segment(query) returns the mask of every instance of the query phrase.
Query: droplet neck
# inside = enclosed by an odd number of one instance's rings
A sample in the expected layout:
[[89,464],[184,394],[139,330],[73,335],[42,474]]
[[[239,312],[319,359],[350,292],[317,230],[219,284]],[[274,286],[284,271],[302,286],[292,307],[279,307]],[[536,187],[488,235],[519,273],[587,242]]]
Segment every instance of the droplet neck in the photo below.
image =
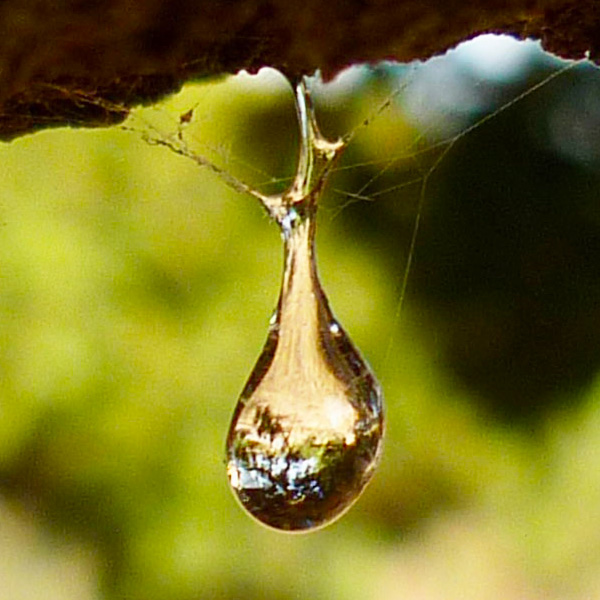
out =
[[295,103],[300,135],[300,148],[296,172],[293,183],[284,193],[261,197],[261,201],[271,216],[280,226],[284,238],[288,237],[292,229],[306,219],[314,218],[316,212],[317,200],[330,172],[345,148],[345,143],[341,139],[333,142],[324,137],[320,131],[316,119],[310,91],[307,79],[303,77],[295,87]]
[[285,264],[281,292],[277,312],[277,320],[280,328],[279,335],[282,340],[290,340],[296,348],[295,355],[307,357],[315,346],[315,341],[318,336],[318,330],[321,325],[319,315],[320,306],[327,303],[318,279],[314,248],[315,222],[312,217],[307,217],[297,223],[284,237],[284,258]]
[[342,140],[332,142],[326,139],[321,133],[317,123],[311,95],[306,79],[304,77],[295,88],[296,100],[296,109],[300,132],[300,152],[295,180],[288,194],[297,202],[310,198],[314,201],[315,197],[324,185],[329,172],[344,149],[344,144]]

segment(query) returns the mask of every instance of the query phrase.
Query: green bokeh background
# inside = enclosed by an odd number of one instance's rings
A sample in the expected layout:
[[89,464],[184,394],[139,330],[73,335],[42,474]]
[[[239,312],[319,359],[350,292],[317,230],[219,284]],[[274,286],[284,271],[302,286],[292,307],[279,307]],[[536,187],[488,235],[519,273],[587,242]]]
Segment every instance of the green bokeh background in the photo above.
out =
[[[336,174],[321,211],[318,235],[319,270],[334,311],[380,377],[387,401],[387,436],[381,469],[356,507],[334,526],[308,535],[283,535],[263,528],[244,514],[227,488],[224,464],[224,440],[236,399],[264,343],[267,324],[278,295],[282,253],[278,232],[255,201],[231,191],[205,169],[142,138],[177,136],[179,115],[194,107],[194,120],[183,129],[191,149],[264,190],[280,188],[294,169],[296,136],[291,93],[282,81],[245,76],[192,86],[160,106],[138,111],[123,130],[48,130],[1,147],[2,195],[0,202],[0,484],[5,501],[42,531],[51,550],[68,540],[90,554],[101,597],[152,600],[243,599],[548,598],[591,598],[600,594],[600,474],[600,416],[595,359],[582,379],[559,381],[550,393],[539,385],[520,402],[514,385],[505,405],[520,407],[534,396],[534,411],[499,410],[503,397],[463,375],[447,343],[459,316],[475,353],[482,352],[478,335],[490,337],[490,328],[475,325],[463,313],[484,321],[486,304],[465,305],[458,291],[443,311],[433,268],[454,269],[436,256],[435,214],[457,215],[443,200],[453,168],[473,174],[479,136],[494,159],[499,131],[552,105],[552,85],[517,104],[525,116],[504,113],[464,138],[474,154],[463,156],[462,139],[432,175],[425,199],[422,247],[418,242],[414,269],[402,307],[400,290],[420,188],[410,182],[427,174],[440,153],[433,145],[446,134],[442,126],[408,118],[400,94],[369,128],[360,130],[347,154],[349,167]],[[324,129],[331,135],[346,132],[372,112],[397,84],[394,67],[365,71],[349,88],[328,97],[324,88],[315,94]],[[492,83],[510,98],[559,66],[539,56],[512,81]],[[338,191],[358,192],[374,176],[396,191],[359,201]],[[598,227],[597,187],[589,184],[583,205],[589,227]],[[568,163],[580,181],[596,182],[597,164],[591,159]],[[563,75],[564,85],[598,76],[585,70]],[[591,277],[585,289],[594,304],[599,281]],[[468,283],[449,282],[477,300]],[[560,223],[575,209],[571,203],[557,218]],[[477,181],[485,180],[485,166],[478,165]],[[390,156],[408,155],[388,168]],[[409,68],[406,91],[416,84]]]

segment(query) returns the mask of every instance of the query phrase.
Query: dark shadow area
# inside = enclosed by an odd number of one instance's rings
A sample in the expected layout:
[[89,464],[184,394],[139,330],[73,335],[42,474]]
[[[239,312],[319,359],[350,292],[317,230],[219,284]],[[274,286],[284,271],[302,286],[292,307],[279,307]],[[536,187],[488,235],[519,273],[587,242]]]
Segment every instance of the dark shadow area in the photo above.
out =
[[[458,141],[429,180],[409,288],[410,301],[422,304],[430,314],[432,343],[438,345],[446,367],[462,380],[491,412],[505,421],[535,423],[567,398],[569,403],[592,381],[600,366],[600,120],[585,98],[600,97],[600,72],[584,67],[567,73]],[[343,211],[341,217],[358,229],[369,232],[374,244],[386,246],[391,276],[396,277],[403,271],[421,185],[412,185],[402,192],[413,216],[389,202],[360,202]],[[494,87],[488,82],[472,92],[495,98],[497,107],[551,72],[546,64],[533,65],[524,80]],[[383,189],[393,180],[387,173],[378,188]],[[421,175],[416,171],[401,175],[407,180]],[[375,169],[364,178],[377,176]],[[471,116],[475,123],[481,114]]]

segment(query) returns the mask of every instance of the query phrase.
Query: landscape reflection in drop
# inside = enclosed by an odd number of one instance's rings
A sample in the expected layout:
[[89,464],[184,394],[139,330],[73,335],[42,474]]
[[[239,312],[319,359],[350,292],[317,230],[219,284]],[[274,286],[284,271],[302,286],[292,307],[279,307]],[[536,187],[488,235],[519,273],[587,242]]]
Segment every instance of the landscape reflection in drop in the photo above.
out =
[[331,312],[317,275],[314,247],[317,203],[329,173],[345,146],[345,141],[328,142],[318,130],[306,84],[303,80],[296,88],[296,103],[301,132],[301,148],[297,172],[293,185],[282,195],[259,197],[273,219],[279,224],[284,242],[284,274],[278,306],[271,321],[266,344],[236,406],[227,439],[227,471],[230,485],[244,508],[259,521],[273,528],[288,531],[309,530],[323,526],[337,518],[354,503],[371,478],[379,458],[384,427],[381,389],[371,370]]

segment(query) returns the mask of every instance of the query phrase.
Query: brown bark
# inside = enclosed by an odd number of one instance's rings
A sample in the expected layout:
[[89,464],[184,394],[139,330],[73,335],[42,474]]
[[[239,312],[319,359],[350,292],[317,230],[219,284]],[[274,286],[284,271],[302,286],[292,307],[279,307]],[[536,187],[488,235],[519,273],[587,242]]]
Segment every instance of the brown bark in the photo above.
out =
[[0,139],[7,140],[40,128],[61,125],[99,126],[117,122],[127,115],[127,107],[152,102],[192,79],[246,69],[255,70],[268,64],[291,76],[320,69],[328,77],[351,63],[389,59],[404,61],[428,58],[482,32],[501,32],[540,39],[546,49],[566,58],[580,58],[587,52],[596,63],[600,57],[600,2],[594,0],[174,0],[0,0]]

